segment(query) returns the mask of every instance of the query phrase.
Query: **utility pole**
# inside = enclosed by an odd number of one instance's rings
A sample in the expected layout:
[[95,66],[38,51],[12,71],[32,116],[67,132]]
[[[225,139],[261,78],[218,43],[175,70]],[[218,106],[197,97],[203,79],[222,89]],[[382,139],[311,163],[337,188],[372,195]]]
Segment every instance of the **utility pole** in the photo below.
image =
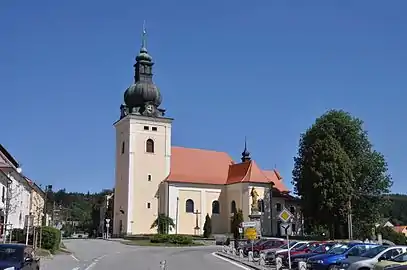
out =
[[349,199],[348,204],[348,234],[349,240],[352,240],[353,238],[353,232],[352,215],[352,206],[351,199]]

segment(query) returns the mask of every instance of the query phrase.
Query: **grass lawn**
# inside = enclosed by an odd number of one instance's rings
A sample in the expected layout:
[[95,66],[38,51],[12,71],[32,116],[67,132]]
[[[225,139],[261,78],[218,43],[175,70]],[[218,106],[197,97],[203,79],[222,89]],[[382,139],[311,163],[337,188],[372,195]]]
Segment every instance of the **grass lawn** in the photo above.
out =
[[168,243],[151,243],[149,239],[145,239],[147,240],[132,240],[122,241],[121,243],[128,245],[143,246],[156,246],[175,247],[181,247],[196,246],[200,246],[204,245],[200,243],[195,243],[195,242],[190,245],[180,245]]

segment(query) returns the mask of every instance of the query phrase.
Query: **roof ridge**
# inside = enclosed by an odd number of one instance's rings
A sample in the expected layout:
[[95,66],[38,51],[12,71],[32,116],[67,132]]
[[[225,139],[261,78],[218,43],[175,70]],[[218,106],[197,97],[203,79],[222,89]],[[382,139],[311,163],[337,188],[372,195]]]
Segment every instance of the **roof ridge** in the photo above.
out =
[[[245,176],[240,180],[240,182],[244,181],[249,173],[249,170],[251,174],[252,162],[254,161],[250,160],[249,163],[249,167],[247,168]],[[243,162],[242,164],[244,164]]]

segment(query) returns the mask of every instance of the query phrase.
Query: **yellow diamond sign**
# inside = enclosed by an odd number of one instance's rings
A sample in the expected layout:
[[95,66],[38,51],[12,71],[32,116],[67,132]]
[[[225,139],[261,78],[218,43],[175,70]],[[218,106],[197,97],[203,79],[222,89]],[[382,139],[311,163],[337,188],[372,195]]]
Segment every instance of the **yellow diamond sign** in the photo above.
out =
[[283,222],[287,223],[293,216],[288,210],[284,208],[279,214],[279,219]]

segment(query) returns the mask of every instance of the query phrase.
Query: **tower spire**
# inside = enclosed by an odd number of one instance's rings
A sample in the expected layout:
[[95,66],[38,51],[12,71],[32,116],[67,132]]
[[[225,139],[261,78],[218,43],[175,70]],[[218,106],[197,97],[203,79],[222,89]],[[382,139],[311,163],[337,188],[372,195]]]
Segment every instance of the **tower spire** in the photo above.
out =
[[241,161],[244,162],[249,162],[251,160],[250,153],[247,149],[247,138],[245,135],[244,150],[242,153],[242,156]]

